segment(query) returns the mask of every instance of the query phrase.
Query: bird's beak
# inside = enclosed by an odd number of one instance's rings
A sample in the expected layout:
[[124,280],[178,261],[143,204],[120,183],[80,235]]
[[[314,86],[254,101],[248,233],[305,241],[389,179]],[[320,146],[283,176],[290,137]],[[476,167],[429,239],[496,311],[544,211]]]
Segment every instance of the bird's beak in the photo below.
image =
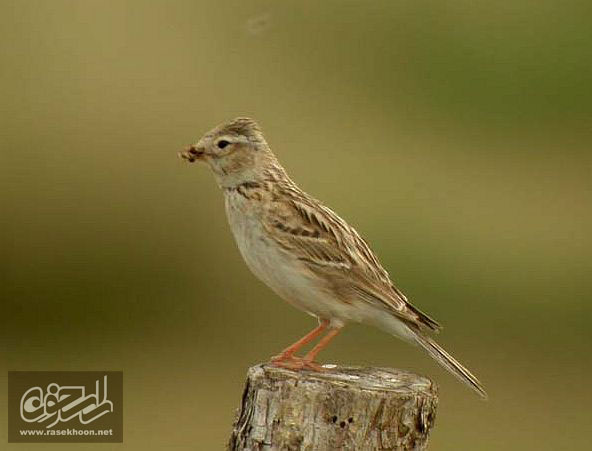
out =
[[204,149],[199,147],[195,144],[185,148],[184,151],[178,153],[179,157],[191,163],[195,162],[197,160],[203,160],[204,156]]

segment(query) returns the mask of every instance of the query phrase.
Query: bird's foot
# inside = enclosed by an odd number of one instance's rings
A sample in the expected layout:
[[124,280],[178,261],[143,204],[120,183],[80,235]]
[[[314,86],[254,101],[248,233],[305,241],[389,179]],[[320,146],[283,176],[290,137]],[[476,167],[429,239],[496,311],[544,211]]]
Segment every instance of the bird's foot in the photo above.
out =
[[273,366],[279,367],[297,371],[302,370],[306,370],[320,372],[325,370],[322,366],[317,363],[304,358],[299,357],[291,355],[281,355],[272,357],[270,361]]

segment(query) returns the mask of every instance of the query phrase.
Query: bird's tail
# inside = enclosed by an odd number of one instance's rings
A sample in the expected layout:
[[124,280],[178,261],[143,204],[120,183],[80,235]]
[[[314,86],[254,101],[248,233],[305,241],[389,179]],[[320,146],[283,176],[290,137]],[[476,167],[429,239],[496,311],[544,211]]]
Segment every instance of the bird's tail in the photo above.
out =
[[441,347],[431,338],[422,334],[422,332],[410,327],[409,328],[415,341],[429,353],[429,355],[433,358],[441,365],[461,381],[468,386],[484,399],[487,399],[487,395],[480,381],[466,368]]

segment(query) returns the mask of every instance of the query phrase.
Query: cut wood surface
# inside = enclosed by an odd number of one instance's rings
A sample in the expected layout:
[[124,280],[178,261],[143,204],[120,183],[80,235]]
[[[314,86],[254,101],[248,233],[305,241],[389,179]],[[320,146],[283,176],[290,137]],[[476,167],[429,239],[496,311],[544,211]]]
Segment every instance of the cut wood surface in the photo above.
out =
[[229,450],[312,450],[316,451],[355,450],[426,450],[429,433],[434,423],[438,398],[436,385],[428,378],[395,369],[350,367],[327,365],[324,372],[294,371],[265,364],[249,368],[245,387],[228,446]]

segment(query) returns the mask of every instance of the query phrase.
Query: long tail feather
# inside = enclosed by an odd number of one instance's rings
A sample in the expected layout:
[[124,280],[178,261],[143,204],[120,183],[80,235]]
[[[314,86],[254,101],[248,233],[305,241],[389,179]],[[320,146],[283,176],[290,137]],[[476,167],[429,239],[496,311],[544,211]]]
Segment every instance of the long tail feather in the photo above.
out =
[[431,338],[422,334],[421,332],[409,328],[411,331],[416,342],[428,352],[430,356],[462,382],[468,386],[484,399],[487,399],[487,395],[480,381],[466,368],[454,358]]

